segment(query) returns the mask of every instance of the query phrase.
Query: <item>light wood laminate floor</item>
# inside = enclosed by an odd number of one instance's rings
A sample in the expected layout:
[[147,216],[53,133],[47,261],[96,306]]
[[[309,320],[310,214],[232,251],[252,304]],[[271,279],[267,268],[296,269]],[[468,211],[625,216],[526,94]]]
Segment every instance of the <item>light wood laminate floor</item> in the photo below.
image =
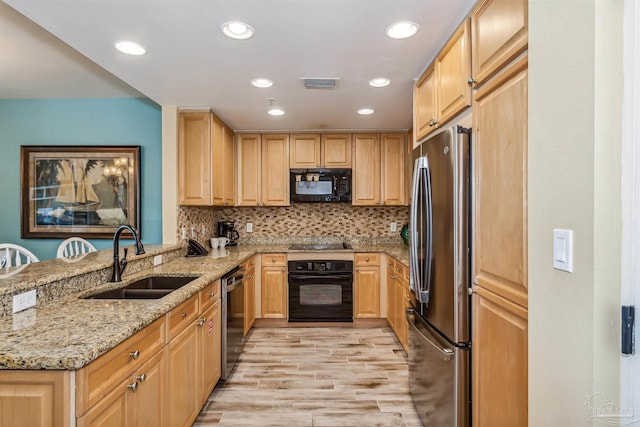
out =
[[289,426],[370,427],[421,426],[408,391],[407,357],[390,328],[311,327],[307,328],[265,328],[252,331],[240,360],[229,379],[215,388],[194,424],[195,427],[223,426],[245,427],[254,426]]

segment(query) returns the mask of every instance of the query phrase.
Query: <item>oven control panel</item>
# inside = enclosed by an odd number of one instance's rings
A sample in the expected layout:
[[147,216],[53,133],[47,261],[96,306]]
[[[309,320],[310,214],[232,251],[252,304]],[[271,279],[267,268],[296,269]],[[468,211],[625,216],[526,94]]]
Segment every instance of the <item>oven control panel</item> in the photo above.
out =
[[315,261],[289,261],[289,271],[304,272],[353,272],[353,261]]

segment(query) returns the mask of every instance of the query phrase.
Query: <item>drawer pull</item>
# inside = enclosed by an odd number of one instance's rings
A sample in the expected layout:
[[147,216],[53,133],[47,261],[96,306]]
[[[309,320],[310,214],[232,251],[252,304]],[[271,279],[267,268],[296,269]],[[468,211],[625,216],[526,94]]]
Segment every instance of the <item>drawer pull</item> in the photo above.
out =
[[396,278],[397,277],[393,274],[391,274],[390,278],[391,276],[391,279],[395,280]]
[[135,392],[137,389],[138,385],[137,381],[127,385],[127,388]]
[[248,280],[252,279],[253,275],[251,274],[250,273],[247,277],[247,281]]
[[365,257],[365,262],[369,262],[369,257]]
[[212,292],[207,295],[211,298],[215,297],[216,293],[214,292]]
[[400,268],[398,267],[396,267],[396,271],[399,272],[400,272]]
[[135,351],[129,353],[129,355],[133,360],[138,359],[139,355],[140,355],[140,351],[139,350],[135,350]]
[[273,257],[271,261],[273,262],[271,263],[274,263],[276,262],[276,259],[274,258]]
[[206,321],[208,319],[205,317],[201,319],[197,324],[198,327],[202,327]]
[[141,383],[144,382],[145,382],[146,378],[146,373],[144,373],[136,377],[136,380]]
[[180,312],[180,316],[183,318],[186,318],[187,317],[187,313],[183,313],[185,312],[181,313]]

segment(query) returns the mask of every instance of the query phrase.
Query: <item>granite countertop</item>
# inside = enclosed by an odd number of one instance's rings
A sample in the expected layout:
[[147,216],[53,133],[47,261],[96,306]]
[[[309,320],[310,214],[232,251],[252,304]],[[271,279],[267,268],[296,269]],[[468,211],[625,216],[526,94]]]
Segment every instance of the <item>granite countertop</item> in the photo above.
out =
[[[188,257],[180,256],[168,262],[125,276],[121,283],[109,283],[104,281],[88,290],[72,293],[12,315],[0,316],[0,369],[33,369],[72,370],[81,368],[163,315],[256,253],[288,253],[288,244],[273,245],[240,245],[225,251],[213,250],[205,257]],[[122,286],[132,281],[151,275],[166,275],[199,276],[194,281],[158,300],[112,300],[82,299],[83,296]],[[353,252],[385,252],[408,265],[408,252],[406,244],[353,244]],[[108,251],[99,251],[94,257],[98,267],[107,268],[112,264],[105,257],[112,254]],[[29,267],[28,272],[16,275],[36,281],[37,264]],[[61,271],[54,271],[46,273],[50,279],[60,279]],[[92,271],[82,262],[77,268],[82,272]]]

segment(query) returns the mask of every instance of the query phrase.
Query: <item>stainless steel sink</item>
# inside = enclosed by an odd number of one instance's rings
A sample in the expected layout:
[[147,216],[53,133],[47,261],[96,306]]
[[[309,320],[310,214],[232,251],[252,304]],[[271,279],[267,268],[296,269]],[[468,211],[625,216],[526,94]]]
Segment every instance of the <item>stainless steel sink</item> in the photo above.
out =
[[123,287],[94,294],[85,297],[82,299],[158,299],[184,286],[197,278],[192,276],[188,277],[180,276],[152,276],[137,280]]

